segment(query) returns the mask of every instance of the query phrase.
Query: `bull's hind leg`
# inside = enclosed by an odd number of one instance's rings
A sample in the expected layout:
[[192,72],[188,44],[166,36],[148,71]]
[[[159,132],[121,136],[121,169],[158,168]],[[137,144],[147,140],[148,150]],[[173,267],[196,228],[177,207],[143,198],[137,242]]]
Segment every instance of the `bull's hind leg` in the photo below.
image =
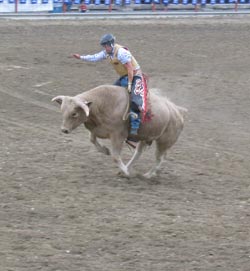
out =
[[155,165],[145,174],[144,173],[144,177],[149,178],[156,176],[159,172],[161,166],[165,159],[166,153],[166,149],[167,149],[164,145],[159,143],[160,142],[156,142],[156,151],[155,155],[156,159]]
[[132,166],[140,157],[142,153],[144,146],[145,148],[146,143],[141,141],[140,141],[137,146],[135,151],[132,157],[128,163],[126,164],[128,165],[126,165],[129,171],[131,170]]

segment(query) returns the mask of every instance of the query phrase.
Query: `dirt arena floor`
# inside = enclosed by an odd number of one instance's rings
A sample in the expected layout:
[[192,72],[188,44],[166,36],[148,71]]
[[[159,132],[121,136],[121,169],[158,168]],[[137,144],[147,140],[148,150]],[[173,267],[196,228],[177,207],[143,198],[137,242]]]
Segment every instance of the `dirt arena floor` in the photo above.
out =
[[[198,18],[171,18],[162,20],[118,21],[93,21],[68,20],[60,21],[15,21],[1,20],[0,29],[1,42],[0,51],[0,123],[1,127],[0,180],[0,271],[192,271],[196,270],[219,271],[250,271],[250,138],[250,60],[249,47],[250,17],[236,17]],[[51,98],[59,94],[74,95],[101,84],[112,83],[118,77],[106,63],[91,64],[82,62],[71,57],[73,53],[93,53],[99,50],[99,37],[108,32],[112,32],[120,43],[128,46],[134,54],[145,72],[150,75],[150,88],[189,110],[184,130],[178,142],[170,151],[159,177],[151,180],[145,180],[137,175],[129,179],[117,176],[118,170],[110,158],[98,153],[89,142],[88,133],[82,126],[69,135],[60,133],[61,115],[59,107],[51,102]],[[136,165],[136,170],[144,174],[154,162],[154,146],[150,147]],[[123,154],[125,161],[132,155],[132,151],[125,145]]]

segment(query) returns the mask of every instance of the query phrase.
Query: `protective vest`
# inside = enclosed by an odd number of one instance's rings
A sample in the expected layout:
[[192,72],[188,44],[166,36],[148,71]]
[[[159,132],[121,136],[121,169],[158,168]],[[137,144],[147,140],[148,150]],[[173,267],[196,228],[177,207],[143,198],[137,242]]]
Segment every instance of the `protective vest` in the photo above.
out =
[[[127,48],[118,44],[115,44],[114,47],[114,52],[113,57],[112,59],[109,55],[107,58],[108,58],[110,63],[118,74],[121,76],[124,76],[128,74],[128,72],[126,68],[117,58],[118,50],[119,48],[123,48],[127,50]],[[132,55],[131,60],[131,62],[134,70],[139,66],[135,58]]]

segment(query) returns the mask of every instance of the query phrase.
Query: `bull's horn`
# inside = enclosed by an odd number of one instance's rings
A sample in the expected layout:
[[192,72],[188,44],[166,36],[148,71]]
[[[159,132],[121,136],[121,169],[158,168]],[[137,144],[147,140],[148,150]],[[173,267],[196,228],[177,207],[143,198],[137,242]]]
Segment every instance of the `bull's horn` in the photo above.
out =
[[62,100],[63,100],[65,96],[64,96],[60,95],[62,96],[57,96],[52,99],[51,101],[54,102],[55,101],[61,105],[62,104]]
[[79,107],[83,109],[87,117],[89,116],[89,106],[87,106],[91,103],[84,101],[86,102],[80,101],[82,100],[77,100],[76,103]]

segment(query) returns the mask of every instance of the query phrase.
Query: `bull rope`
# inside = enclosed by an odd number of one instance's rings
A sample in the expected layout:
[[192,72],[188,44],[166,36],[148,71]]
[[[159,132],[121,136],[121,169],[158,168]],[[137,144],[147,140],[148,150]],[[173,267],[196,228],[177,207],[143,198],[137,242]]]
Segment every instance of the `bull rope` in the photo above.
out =
[[130,108],[130,96],[128,92],[127,94],[127,105],[125,111],[123,115],[123,121],[126,121],[128,118],[130,114],[129,112]]

